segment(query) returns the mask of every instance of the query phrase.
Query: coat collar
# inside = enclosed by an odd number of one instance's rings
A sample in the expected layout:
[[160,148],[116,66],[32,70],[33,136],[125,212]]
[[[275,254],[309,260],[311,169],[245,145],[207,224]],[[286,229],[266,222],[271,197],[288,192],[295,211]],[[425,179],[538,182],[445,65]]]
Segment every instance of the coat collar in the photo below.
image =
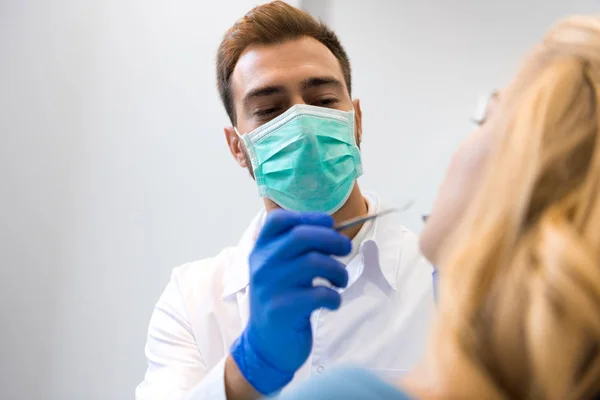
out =
[[[392,214],[380,219],[375,219],[370,230],[360,245],[359,254],[348,264],[349,282],[348,287],[362,275],[365,265],[372,266],[379,268],[389,285],[396,291],[399,272],[405,263],[414,260],[413,254],[403,254],[406,230],[400,222],[401,214]],[[241,240],[236,247],[231,261],[226,267],[223,279],[223,289],[222,296],[227,297],[245,289],[249,283],[249,273],[248,258],[266,216],[264,208],[253,220],[242,236]],[[380,205],[378,198],[373,195],[366,195],[369,206],[370,212],[378,212],[385,208]],[[408,253],[412,253],[412,246],[408,246]]]

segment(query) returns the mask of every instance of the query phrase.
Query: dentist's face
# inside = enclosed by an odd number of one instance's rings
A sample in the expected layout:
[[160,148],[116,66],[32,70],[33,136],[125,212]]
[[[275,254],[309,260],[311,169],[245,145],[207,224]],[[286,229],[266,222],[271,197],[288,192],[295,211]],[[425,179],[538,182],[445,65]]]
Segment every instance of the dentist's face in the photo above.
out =
[[[310,37],[304,37],[269,45],[252,45],[242,53],[231,76],[231,86],[235,111],[235,123],[238,132],[243,135],[255,129],[280,115],[294,105],[305,104],[345,111],[355,110],[355,130],[356,140],[359,146],[362,138],[362,114],[359,99],[352,100],[339,62],[332,52],[322,43]],[[224,130],[229,149],[238,165],[249,170],[252,176],[252,167],[241,141],[232,126],[227,126]],[[267,209],[278,207],[270,200],[265,198]]]
[[448,238],[469,204],[471,197],[480,181],[483,168],[490,150],[490,136],[489,128],[485,122],[497,106],[499,96],[495,93],[490,96],[483,119],[479,122],[481,126],[464,140],[453,156],[435,201],[434,206],[420,237],[420,244],[423,254],[434,264],[439,264],[439,254],[445,239]]

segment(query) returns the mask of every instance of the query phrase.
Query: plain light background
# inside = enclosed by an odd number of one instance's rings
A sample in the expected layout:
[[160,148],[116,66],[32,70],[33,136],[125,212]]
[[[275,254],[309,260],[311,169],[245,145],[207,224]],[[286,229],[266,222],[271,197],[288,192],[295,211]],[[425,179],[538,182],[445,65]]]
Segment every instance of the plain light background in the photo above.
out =
[[[228,122],[215,89],[214,54],[224,31],[257,2],[248,0],[209,1],[107,0],[2,0],[0,6],[0,306],[3,328],[0,334],[0,399],[130,399],[145,370],[144,348],[146,328],[154,304],[168,280],[171,269],[181,263],[215,254],[221,248],[235,243],[261,204],[251,178],[230,158],[221,128]],[[362,100],[364,119],[364,189],[375,191],[392,206],[414,198],[417,204],[406,214],[406,225],[418,232],[420,214],[428,211],[452,151],[471,128],[469,120],[479,95],[508,83],[522,56],[559,17],[575,12],[598,12],[598,0],[444,1],[294,1],[326,19],[339,34],[351,58],[354,71],[354,95]]]

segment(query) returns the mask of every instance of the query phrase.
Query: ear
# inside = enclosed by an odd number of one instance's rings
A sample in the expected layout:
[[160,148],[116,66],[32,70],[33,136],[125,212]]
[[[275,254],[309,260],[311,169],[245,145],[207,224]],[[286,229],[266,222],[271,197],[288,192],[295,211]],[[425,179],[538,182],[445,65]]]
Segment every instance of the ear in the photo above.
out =
[[360,104],[360,99],[357,99],[353,100],[353,105],[355,114],[354,115],[355,120],[356,140],[359,147],[362,141],[362,110]]
[[224,132],[229,149],[234,158],[240,167],[244,168],[248,168],[247,159],[243,148],[243,144],[239,137],[235,131],[234,127],[230,126],[224,128]]

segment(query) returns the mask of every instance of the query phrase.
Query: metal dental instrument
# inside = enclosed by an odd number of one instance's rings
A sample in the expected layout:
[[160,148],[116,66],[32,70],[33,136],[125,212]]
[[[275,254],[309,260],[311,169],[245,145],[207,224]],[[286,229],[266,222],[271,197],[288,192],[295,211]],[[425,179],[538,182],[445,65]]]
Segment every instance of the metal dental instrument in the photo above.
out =
[[379,218],[379,217],[394,213],[400,213],[404,212],[410,208],[413,204],[415,200],[410,200],[403,206],[399,208],[393,208],[384,210],[378,213],[373,214],[354,218],[343,222],[335,226],[334,225],[334,229],[339,232],[373,219]]

